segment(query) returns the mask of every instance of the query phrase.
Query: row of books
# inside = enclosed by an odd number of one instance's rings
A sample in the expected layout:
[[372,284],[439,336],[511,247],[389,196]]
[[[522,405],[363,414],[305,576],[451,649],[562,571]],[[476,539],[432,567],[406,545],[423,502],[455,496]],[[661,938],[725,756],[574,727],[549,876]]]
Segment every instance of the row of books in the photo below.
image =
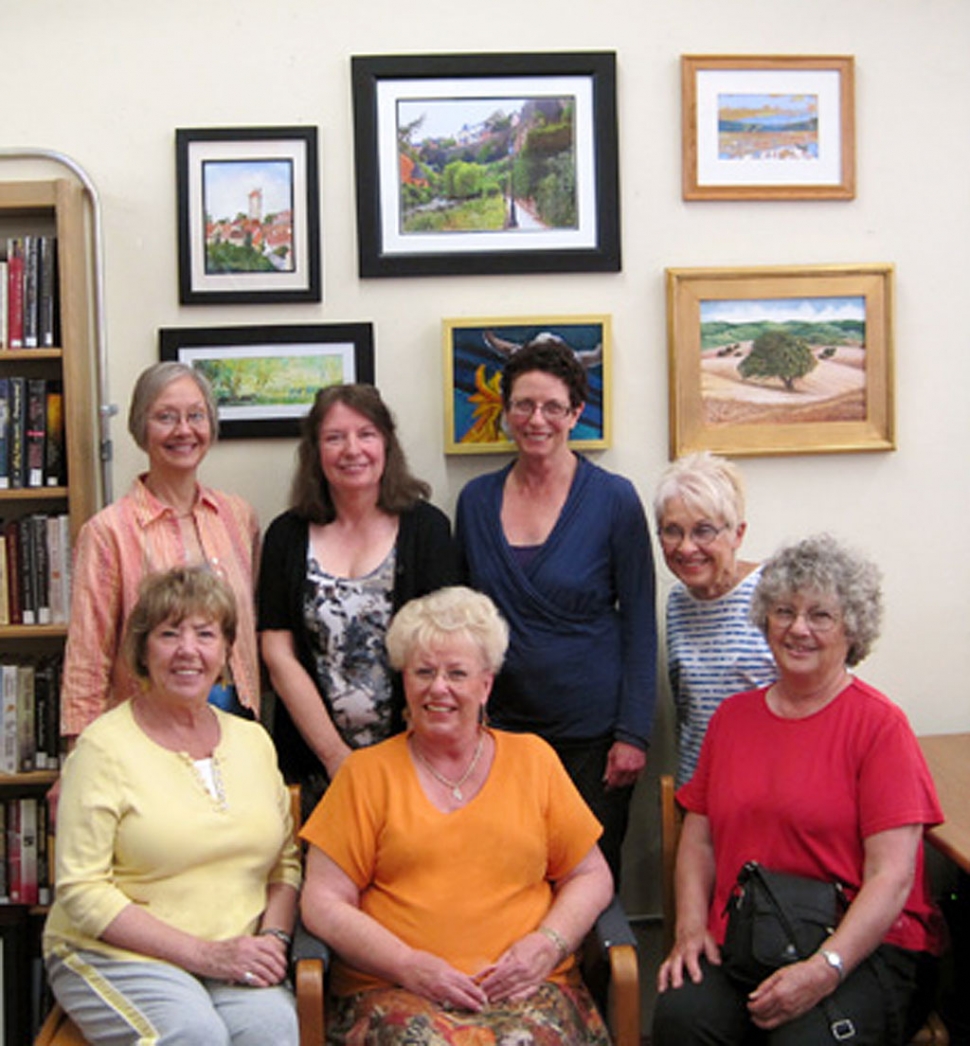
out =
[[0,625],[42,625],[67,623],[70,604],[71,571],[70,520],[66,513],[34,513],[2,523],[0,529]]
[[56,379],[30,378],[20,375],[0,376],[0,489],[64,486],[67,482],[64,440],[64,408],[62,383]]
[[59,315],[57,257],[57,241],[54,235],[27,235],[6,237],[6,258],[0,261],[0,349],[50,348],[56,346],[59,340],[58,321]]
[[44,797],[24,796],[5,799],[0,806],[3,828],[0,837],[3,853],[0,863],[0,904],[50,905],[52,892],[51,857],[53,852],[47,803]]
[[60,741],[59,718],[62,659],[57,656],[0,663],[0,774],[27,773],[36,770],[57,770],[60,762]]

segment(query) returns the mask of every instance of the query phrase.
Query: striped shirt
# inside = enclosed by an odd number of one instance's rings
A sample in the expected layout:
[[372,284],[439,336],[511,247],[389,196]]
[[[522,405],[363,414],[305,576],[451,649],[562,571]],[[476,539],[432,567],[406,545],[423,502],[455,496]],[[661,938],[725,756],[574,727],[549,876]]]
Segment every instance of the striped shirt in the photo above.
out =
[[[141,581],[150,573],[189,563],[189,552],[175,511],[153,496],[140,476],[126,495],[91,517],[80,530],[74,555],[71,610],[61,696],[61,731],[64,736],[75,736],[104,711],[139,692],[138,682],[119,655],[124,626],[137,600]],[[238,615],[237,636],[230,658],[231,673],[241,704],[258,714],[260,691],[254,615],[254,581],[259,534],[255,512],[243,498],[201,486],[191,516],[206,563],[228,582],[236,597]]]
[[762,633],[747,620],[751,599],[761,573],[760,565],[723,597],[712,600],[697,600],[681,582],[673,588],[668,599],[666,627],[668,670],[677,718],[678,752],[677,785],[683,784],[693,775],[710,718],[724,699],[735,693],[770,684],[778,675],[772,654]]

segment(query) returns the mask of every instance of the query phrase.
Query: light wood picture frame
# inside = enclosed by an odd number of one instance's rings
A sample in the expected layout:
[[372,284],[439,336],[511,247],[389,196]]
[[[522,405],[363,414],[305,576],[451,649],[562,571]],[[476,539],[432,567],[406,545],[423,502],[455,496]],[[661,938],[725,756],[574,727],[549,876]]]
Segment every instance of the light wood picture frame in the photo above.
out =
[[687,55],[681,57],[682,114],[682,184],[684,200],[850,200],[856,194],[854,88],[854,58],[850,56],[733,56]]
[[442,321],[445,435],[445,451],[449,454],[515,453],[515,445],[503,431],[500,385],[502,370],[512,354],[531,340],[544,337],[562,340],[572,349],[586,370],[590,394],[569,442],[577,450],[608,449],[612,435],[611,367],[612,357],[611,317],[607,315],[573,315],[565,316],[505,317],[446,319]]
[[670,457],[705,449],[728,455],[766,455],[895,450],[893,343],[894,268],[890,263],[711,269],[667,269]]

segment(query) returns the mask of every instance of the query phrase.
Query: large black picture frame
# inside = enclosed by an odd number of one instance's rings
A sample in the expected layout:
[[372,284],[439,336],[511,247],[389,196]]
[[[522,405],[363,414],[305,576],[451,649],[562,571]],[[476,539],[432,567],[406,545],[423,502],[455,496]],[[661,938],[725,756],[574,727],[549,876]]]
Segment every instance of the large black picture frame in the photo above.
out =
[[[354,107],[359,271],[361,277],[560,272],[616,272],[621,268],[616,99],[616,56],[614,52],[525,53],[353,56],[352,81]],[[543,146],[530,134],[543,128],[528,121],[543,102],[566,102],[561,129],[572,149],[571,168],[567,149],[559,154],[561,174],[550,174],[555,188],[573,192],[576,216],[558,218],[536,230],[515,225],[517,212],[533,218],[535,197],[516,206],[516,192],[502,189],[506,227],[477,226],[427,232],[406,227],[420,209],[444,209],[440,197],[426,204],[411,200],[405,210],[405,189],[417,196],[443,174],[411,154],[418,151],[402,137],[410,126],[420,128],[409,116],[425,105],[429,125],[463,113],[473,120],[492,101],[511,125],[496,132],[507,137],[508,162],[498,156],[490,165],[482,197],[495,196],[504,177],[510,185],[524,174],[514,166],[517,159],[532,163]],[[435,138],[451,150],[452,137]],[[570,176],[575,190],[567,189]]]

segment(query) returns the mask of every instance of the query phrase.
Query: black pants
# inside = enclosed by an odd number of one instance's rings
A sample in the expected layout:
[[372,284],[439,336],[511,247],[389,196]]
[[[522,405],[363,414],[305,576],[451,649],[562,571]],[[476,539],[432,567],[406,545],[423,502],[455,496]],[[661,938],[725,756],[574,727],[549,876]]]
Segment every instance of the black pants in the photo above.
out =
[[687,979],[681,989],[670,989],[658,996],[653,1023],[652,1046],[747,1046],[752,1043],[767,1046],[823,1046],[836,1041],[829,1027],[832,1018],[851,1018],[856,1034],[845,1041],[848,1046],[905,1046],[924,1021],[930,1008],[935,988],[937,961],[931,956],[884,945],[878,949],[874,959],[857,967],[828,999],[825,1007],[820,1006],[770,1032],[760,1031],[750,1022],[746,1004],[748,989],[739,987],[722,970],[701,958],[702,980],[698,985]]
[[633,786],[607,790],[603,781],[609,751],[613,743],[612,737],[578,741],[550,741],[565,769],[603,828],[603,833],[599,844],[613,875],[615,889],[619,890],[622,845],[627,829]]

